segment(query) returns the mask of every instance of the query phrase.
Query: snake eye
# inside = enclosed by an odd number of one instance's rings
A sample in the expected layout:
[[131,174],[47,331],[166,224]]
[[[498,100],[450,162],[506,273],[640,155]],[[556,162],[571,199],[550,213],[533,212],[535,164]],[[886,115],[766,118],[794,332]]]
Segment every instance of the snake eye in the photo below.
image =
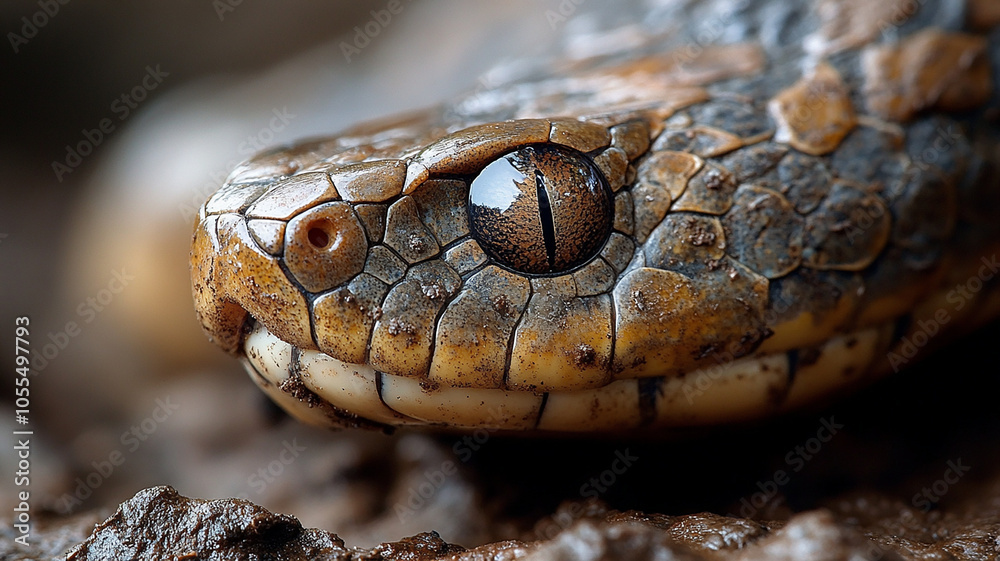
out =
[[471,183],[469,195],[469,218],[472,233],[487,254],[502,265],[523,273],[542,275],[566,272],[587,262],[599,251],[610,235],[613,221],[613,206],[611,192],[604,177],[585,155],[567,147],[540,144],[524,146],[497,159],[487,165]]

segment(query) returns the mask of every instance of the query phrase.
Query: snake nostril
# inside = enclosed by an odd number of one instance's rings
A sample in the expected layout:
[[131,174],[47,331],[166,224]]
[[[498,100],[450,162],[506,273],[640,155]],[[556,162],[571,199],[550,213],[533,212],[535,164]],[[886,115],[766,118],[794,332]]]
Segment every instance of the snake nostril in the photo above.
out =
[[330,244],[330,236],[327,230],[329,228],[329,224],[317,224],[310,227],[307,234],[307,237],[311,245],[318,249],[324,249]]
[[291,219],[286,226],[283,258],[288,271],[307,292],[317,293],[331,289],[351,279],[363,270],[368,251],[368,242],[362,226],[350,204],[342,201],[334,201],[316,206]]

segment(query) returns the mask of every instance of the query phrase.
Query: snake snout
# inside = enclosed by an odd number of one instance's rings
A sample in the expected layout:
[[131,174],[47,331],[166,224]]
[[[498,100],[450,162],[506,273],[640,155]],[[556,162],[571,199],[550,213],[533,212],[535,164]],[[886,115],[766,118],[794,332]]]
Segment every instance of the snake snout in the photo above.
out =
[[196,307],[196,314],[204,330],[211,340],[228,353],[235,354],[239,352],[241,336],[244,326],[250,320],[249,315],[245,308],[227,296],[224,288],[225,284],[218,282],[219,241],[216,228],[218,219],[203,222],[196,228],[190,259],[192,286]]
[[[238,355],[243,337],[250,327],[251,318],[263,322],[277,335],[301,348],[313,347],[308,306],[305,297],[298,287],[291,283],[277,260],[262,249],[251,232],[251,223],[238,214],[228,213],[205,217],[195,232],[191,258],[192,285],[199,319],[208,336],[227,352]],[[289,235],[296,238],[290,246],[300,243],[319,251],[309,243],[310,220],[305,220],[301,232],[291,228]],[[311,276],[302,275],[310,282],[323,282],[318,273]]]

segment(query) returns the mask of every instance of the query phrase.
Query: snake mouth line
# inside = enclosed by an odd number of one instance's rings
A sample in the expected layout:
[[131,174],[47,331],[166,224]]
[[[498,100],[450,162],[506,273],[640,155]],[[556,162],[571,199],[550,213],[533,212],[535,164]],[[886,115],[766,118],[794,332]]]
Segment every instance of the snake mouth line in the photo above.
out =
[[496,388],[447,387],[424,379],[386,374],[367,365],[346,363],[316,350],[301,350],[281,340],[257,321],[244,341],[244,364],[253,381],[292,416],[311,424],[326,427],[361,426],[386,430],[392,426],[443,426],[461,429],[479,428],[512,431],[536,431],[552,433],[617,432],[661,426],[693,427],[750,420],[795,408],[867,378],[877,357],[883,356],[893,341],[894,323],[843,334],[808,352],[796,351],[754,355],[671,378],[645,378],[618,380],[598,389],[540,393]]

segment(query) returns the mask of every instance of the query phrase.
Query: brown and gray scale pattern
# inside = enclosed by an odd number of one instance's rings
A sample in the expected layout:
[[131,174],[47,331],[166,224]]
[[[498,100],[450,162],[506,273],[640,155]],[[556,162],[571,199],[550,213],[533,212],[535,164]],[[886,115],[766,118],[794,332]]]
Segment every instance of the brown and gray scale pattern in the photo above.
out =
[[[713,15],[724,32],[710,42],[679,32],[648,36],[642,48],[574,61],[555,73],[482,91],[439,108],[258,155],[237,168],[202,209],[194,238],[191,274],[198,313],[207,334],[227,352],[243,355],[255,381],[286,409],[317,424],[378,426],[419,424],[557,431],[612,431],[731,422],[783,411],[886,372],[922,320],[946,305],[956,327],[968,328],[996,316],[1000,303],[993,279],[1000,203],[997,109],[1000,43],[994,22],[978,2],[924,2],[914,14],[909,2],[820,2],[816,7],[750,0],[734,3],[735,16]],[[557,144],[585,153],[604,176],[614,196],[613,232],[595,259],[570,273],[548,276],[523,275],[489,259],[470,232],[467,213],[469,183],[486,165],[507,152],[528,144]],[[954,287],[978,276],[982,286],[959,311],[953,307]]]

